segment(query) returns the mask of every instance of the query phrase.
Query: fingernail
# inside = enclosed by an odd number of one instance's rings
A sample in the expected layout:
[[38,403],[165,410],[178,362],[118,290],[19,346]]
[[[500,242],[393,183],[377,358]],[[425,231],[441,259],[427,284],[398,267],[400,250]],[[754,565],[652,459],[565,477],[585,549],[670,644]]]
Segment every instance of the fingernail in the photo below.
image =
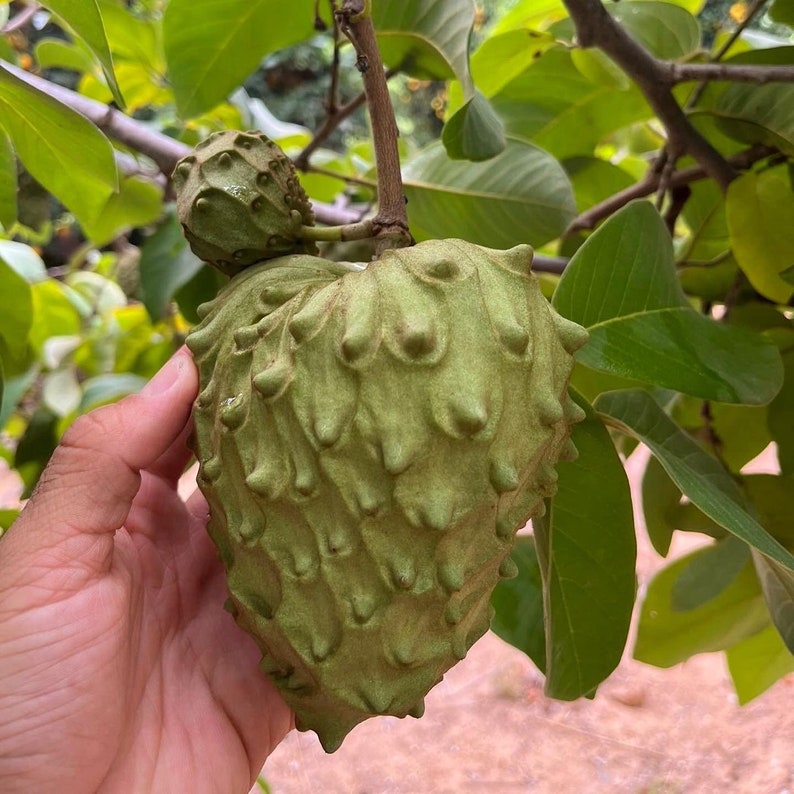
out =
[[143,388],[140,393],[142,396],[155,396],[160,395],[168,391],[177,381],[187,363],[185,359],[185,352],[181,349],[167,362]]

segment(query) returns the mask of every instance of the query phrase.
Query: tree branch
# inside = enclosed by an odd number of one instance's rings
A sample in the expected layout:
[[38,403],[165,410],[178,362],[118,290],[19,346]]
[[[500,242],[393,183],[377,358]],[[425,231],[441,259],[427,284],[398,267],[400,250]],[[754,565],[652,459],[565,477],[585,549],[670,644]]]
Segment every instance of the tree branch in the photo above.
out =
[[[143,124],[108,106],[25,71],[7,62],[0,60],[0,68],[4,68],[32,87],[81,114],[109,137],[121,144],[151,159],[168,179],[178,160],[190,153],[190,147]],[[317,222],[332,225],[354,223],[360,221],[360,213],[352,210],[335,207],[314,202],[313,208]]]
[[693,64],[681,64],[674,62],[665,62],[663,67],[668,73],[667,84],[671,85],[691,81],[715,81],[748,82],[759,84],[765,84],[771,82],[794,82],[794,66],[754,65],[738,65],[715,63]]
[[[585,211],[572,221],[565,233],[566,236],[577,232],[594,228],[598,222],[611,215],[634,199],[643,198],[656,192],[662,180],[662,171],[658,169],[651,169],[643,180],[617,193]],[[748,169],[753,163],[775,154],[777,150],[763,145],[756,145],[728,158],[727,162],[733,167],[740,170]],[[676,188],[710,176],[702,166],[693,166],[672,173],[667,184],[669,188]]]
[[706,172],[724,191],[736,175],[735,171],[716,149],[694,128],[671,92],[671,84],[667,63],[656,58],[637,42],[612,18],[599,0],[563,0],[575,25],[578,43],[583,48],[594,46],[599,48],[613,60],[638,86],[667,131],[670,154],[673,161],[686,152],[694,157]]
[[339,27],[351,41],[357,53],[356,65],[363,79],[369,112],[376,159],[378,186],[378,211],[373,221],[376,231],[377,243],[376,254],[390,247],[403,247],[411,243],[404,197],[397,140],[398,132],[379,49],[371,17],[369,0],[342,0],[341,9],[334,11]]

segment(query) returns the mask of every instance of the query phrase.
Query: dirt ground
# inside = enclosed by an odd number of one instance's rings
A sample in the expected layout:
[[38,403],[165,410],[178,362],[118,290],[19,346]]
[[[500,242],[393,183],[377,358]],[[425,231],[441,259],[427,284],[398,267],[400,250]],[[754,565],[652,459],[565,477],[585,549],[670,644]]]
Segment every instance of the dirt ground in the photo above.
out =
[[[421,720],[380,717],[357,726],[334,755],[326,755],[313,734],[292,733],[266,763],[263,774],[274,794],[523,794],[794,794],[794,676],[788,676],[746,707],[737,706],[722,654],[701,655],[674,669],[662,670],[633,661],[629,653],[593,701],[557,702],[543,697],[543,680],[527,657],[490,634],[484,637],[426,698],[426,714]],[[638,574],[641,589],[662,563],[640,535]],[[18,485],[0,470],[0,507],[13,505],[18,495]],[[773,470],[775,462],[767,457],[754,470]],[[628,462],[635,481],[642,459]],[[681,542],[673,554],[685,549]]]

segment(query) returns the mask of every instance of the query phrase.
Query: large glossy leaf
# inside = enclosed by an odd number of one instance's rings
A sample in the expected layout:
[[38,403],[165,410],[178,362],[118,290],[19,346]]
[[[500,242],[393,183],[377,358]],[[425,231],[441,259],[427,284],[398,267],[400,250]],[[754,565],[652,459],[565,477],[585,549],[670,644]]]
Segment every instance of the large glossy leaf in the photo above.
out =
[[[745,143],[763,143],[780,149],[790,155],[794,153],[794,85],[787,82],[771,82],[764,84],[715,82],[711,84],[703,94],[698,104],[698,112],[705,112],[715,119],[721,132],[733,139]],[[761,48],[739,53],[725,62],[729,65],[770,65],[789,66],[794,64],[794,46]]]
[[794,556],[767,532],[750,513],[748,504],[733,479],[717,460],[707,453],[688,435],[674,423],[648,393],[640,390],[626,390],[602,395],[596,400],[595,408],[606,417],[609,424],[633,436],[648,446],[684,495],[707,515],[734,535],[773,559],[794,570]]
[[575,204],[569,180],[559,163],[546,152],[526,142],[511,140],[501,154],[487,162],[474,164],[450,160],[441,144],[434,144],[406,163],[404,173],[409,219],[413,233],[418,238],[459,238],[495,248],[506,248],[523,242],[539,246],[559,236],[575,216]]
[[684,8],[669,2],[657,2],[657,0],[630,0],[607,6],[611,15],[637,40],[653,54],[662,59],[678,59],[693,54],[700,46],[700,28],[695,17]]
[[469,61],[469,43],[475,12],[473,0],[380,0],[372,6],[373,19],[384,63],[418,77],[441,80],[455,78],[462,89],[463,100],[446,124],[442,139],[450,158],[478,161],[489,159],[505,148],[504,128],[483,94],[476,92],[472,82]]
[[758,173],[748,172],[735,179],[729,187],[726,200],[726,214],[731,244],[735,258],[755,289],[767,298],[785,304],[794,294],[794,286],[780,275],[794,263],[794,236],[790,233],[794,225],[794,195],[787,167],[782,166]]
[[17,187],[17,167],[15,154],[10,140],[0,124],[0,223],[7,232],[15,222],[17,215],[17,201],[16,197]]
[[170,0],[163,19],[163,38],[168,70],[180,114],[186,118],[195,116],[216,106],[255,69],[265,55],[308,38],[313,34],[314,0],[291,0],[287,14],[280,0]]
[[661,667],[671,667],[699,653],[724,650],[763,630],[768,625],[769,617],[752,564],[748,561],[729,586],[713,599],[692,610],[680,611],[673,608],[673,591],[679,579],[692,564],[709,551],[706,547],[676,561],[657,574],[651,582],[642,605],[634,654],[637,660]]
[[750,548],[735,536],[729,535],[702,550],[680,574],[671,590],[671,608],[678,612],[692,611],[706,604],[718,596],[729,587],[751,558]]
[[442,141],[450,158],[480,161],[491,159],[504,150],[506,143],[503,125],[488,101],[481,93],[475,91],[472,96],[446,123],[443,130]]
[[443,80],[455,77],[465,86],[470,82],[468,56],[469,38],[474,20],[475,9],[473,0],[379,0],[372,4],[372,15],[384,63],[418,77]]
[[754,551],[753,559],[761,586],[773,623],[790,652],[794,653],[794,571],[783,566],[774,560]]
[[589,694],[613,671],[619,662],[625,645],[634,602],[636,546],[631,498],[625,471],[607,431],[599,420],[587,406],[587,419],[574,427],[572,438],[580,453],[577,461],[558,464],[558,490],[544,517],[533,520],[539,562],[543,580],[546,635],[546,692],[551,697],[570,700]]
[[32,176],[70,209],[80,221],[93,221],[103,209],[109,197],[117,188],[117,176],[113,150],[108,140],[96,127],[82,116],[20,80],[4,69],[0,67],[0,113],[3,125],[12,140],[16,153]]
[[591,155],[599,142],[614,131],[640,120],[650,118],[653,113],[639,90],[631,83],[623,91],[610,84],[594,82],[577,69],[570,51],[559,46],[546,52],[492,98],[494,107],[503,119],[508,133],[533,141],[560,159],[581,155]]
[[544,617],[543,612],[543,586],[534,537],[519,536],[512,553],[512,559],[516,565],[517,573],[514,579],[502,579],[494,590],[492,601],[495,613],[490,627],[499,637],[528,655],[542,673],[546,670]]
[[519,0],[512,8],[495,21],[492,31],[493,36],[510,31],[523,29],[532,30],[543,30],[552,22],[566,16],[566,10],[561,0]]
[[765,691],[780,678],[794,671],[794,656],[786,647],[779,634],[772,625],[760,632],[734,645],[726,651],[729,672],[740,704],[745,704]]
[[71,29],[79,36],[99,60],[109,86],[117,103],[123,107],[124,101],[116,81],[111,54],[106,35],[102,17],[96,0],[46,0],[45,5],[53,11],[68,24]]
[[688,302],[676,278],[671,240],[660,216],[650,203],[638,200],[613,215],[576,251],[555,291],[553,304],[563,315],[587,327],[591,334],[589,343],[579,353],[576,359],[591,367],[708,399],[734,403],[761,404],[771,401],[782,383],[782,367],[777,349],[762,336],[716,322],[697,313]]

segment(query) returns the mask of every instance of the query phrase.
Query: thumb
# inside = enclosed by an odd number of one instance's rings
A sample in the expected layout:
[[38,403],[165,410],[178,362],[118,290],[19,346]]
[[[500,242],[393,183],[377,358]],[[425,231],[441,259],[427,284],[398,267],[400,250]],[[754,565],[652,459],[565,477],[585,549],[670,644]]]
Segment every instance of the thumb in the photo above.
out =
[[123,525],[140,485],[140,471],[154,464],[179,438],[189,420],[191,404],[197,394],[198,382],[196,370],[188,351],[182,347],[140,392],[78,418],[66,432],[43,474],[33,495],[8,535],[25,536],[25,547],[49,548],[75,535],[111,534]]

